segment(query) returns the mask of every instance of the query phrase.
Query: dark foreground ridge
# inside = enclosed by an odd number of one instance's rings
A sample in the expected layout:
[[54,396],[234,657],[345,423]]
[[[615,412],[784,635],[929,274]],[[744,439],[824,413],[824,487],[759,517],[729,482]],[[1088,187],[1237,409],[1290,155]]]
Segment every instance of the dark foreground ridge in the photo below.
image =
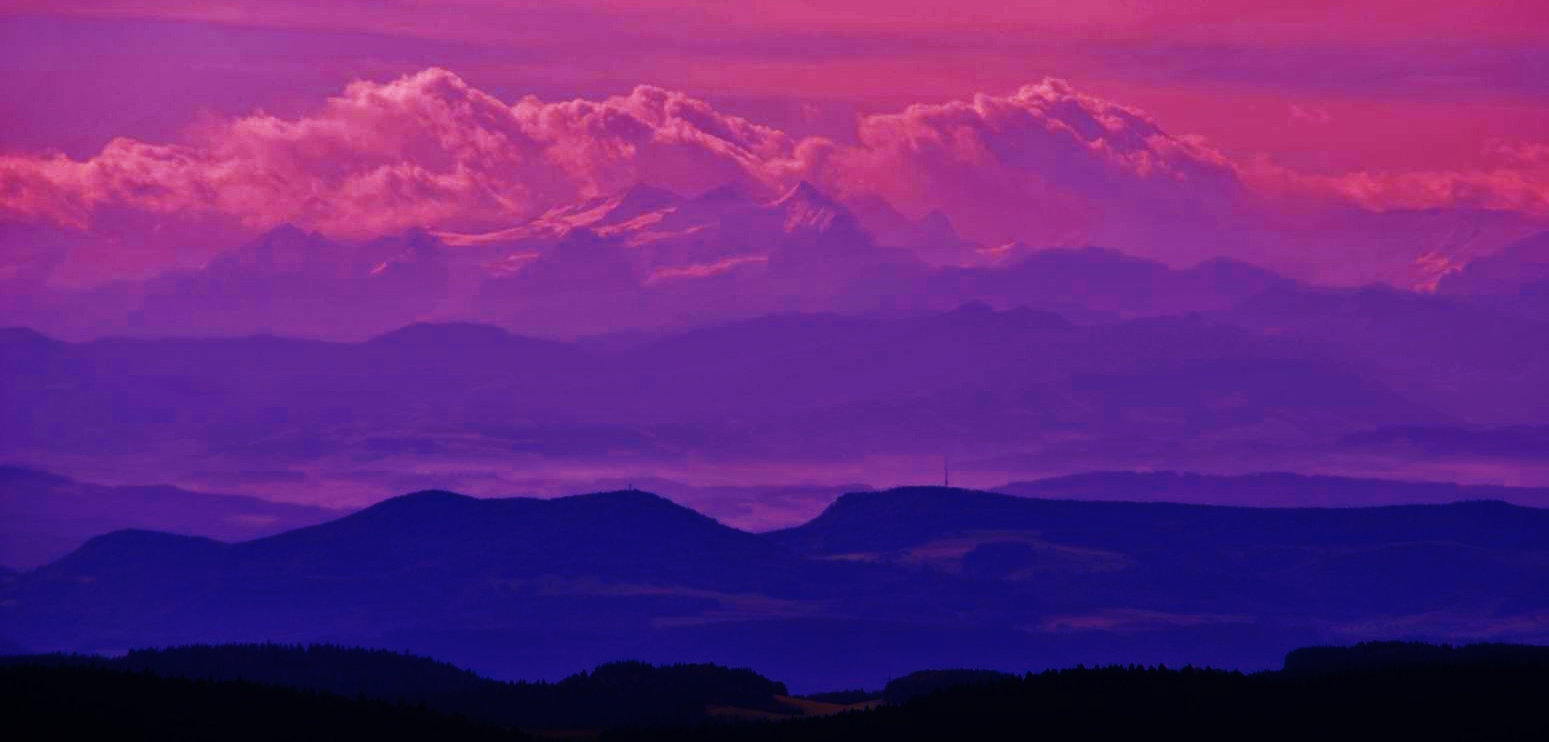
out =
[[354,699],[244,681],[193,680],[114,670],[105,667],[31,664],[0,668],[0,724],[8,738],[89,739],[222,740],[264,742],[278,739],[329,742],[340,740],[528,740],[532,737],[516,731],[431,711],[425,706],[362,698]]
[[239,644],[235,645],[202,645],[132,651],[120,658],[58,654],[0,658],[0,665],[15,667],[38,665],[151,674],[161,677],[218,682],[243,680],[271,687],[290,688],[348,698],[365,698],[404,703],[505,728],[544,729],[585,729],[694,724],[707,721],[706,707],[717,706],[774,714],[793,712],[776,699],[787,696],[786,686],[750,671],[707,664],[654,665],[631,661],[609,663],[555,682],[502,682],[432,659],[403,653],[326,645]]
[[701,665],[656,667],[636,662],[614,663],[557,683],[501,683],[440,662],[398,653],[327,646],[231,645],[133,652],[122,658],[57,655],[6,658],[0,665],[0,712],[13,728],[50,729],[61,737],[276,739],[527,739],[532,736],[653,742],[657,740],[753,741],[1079,738],[1130,739],[1186,735],[1195,739],[1545,738],[1549,725],[1537,706],[1549,686],[1549,647],[1491,644],[1456,646],[1390,642],[1293,650],[1282,670],[1248,674],[1210,669],[1125,666],[1066,669],[1020,675],[970,670],[922,671],[894,681],[881,692],[850,691],[796,699],[784,695],[784,686],[748,671]]
[[1362,668],[1318,675],[1256,674],[1192,668],[1120,667],[1050,671],[987,684],[952,687],[903,705],[758,726],[705,726],[694,728],[622,731],[603,735],[603,739],[651,742],[658,740],[721,742],[851,742],[870,740],[1187,739],[1205,740],[1410,739],[1543,739],[1549,732],[1549,719],[1538,709],[1549,678],[1544,666],[1460,664]]

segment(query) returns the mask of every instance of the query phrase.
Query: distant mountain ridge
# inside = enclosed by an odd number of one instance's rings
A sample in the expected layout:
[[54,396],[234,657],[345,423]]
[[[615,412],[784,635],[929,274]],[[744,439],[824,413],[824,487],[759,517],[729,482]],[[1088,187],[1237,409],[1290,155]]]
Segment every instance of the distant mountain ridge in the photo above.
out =
[[[478,321],[532,334],[567,337],[625,330],[661,331],[729,321],[779,311],[885,312],[938,310],[977,300],[1002,309],[1024,305],[1085,318],[1153,316],[1228,309],[1256,294],[1297,283],[1262,267],[1216,256],[1205,245],[1179,253],[1197,256],[1194,265],[1167,264],[1103,249],[970,242],[938,210],[911,220],[877,197],[837,198],[803,181],[780,193],[758,193],[733,182],[688,197],[646,183],[552,208],[527,221],[489,233],[469,234],[413,228],[363,241],[336,240],[286,223],[218,253],[203,266],[187,266],[155,278],[122,281],[82,290],[52,288],[37,280],[18,277],[0,308],[16,322],[72,338],[134,335],[232,336],[262,332],[326,339],[360,339],[414,322]],[[1436,243],[1413,263],[1413,277],[1391,276],[1399,284],[1542,322],[1549,321],[1541,268],[1543,235],[1523,239],[1489,255],[1477,253],[1523,231],[1488,212],[1444,215],[1394,211],[1377,217],[1394,250],[1413,253],[1417,243]]]
[[1549,323],[1549,231],[1517,241],[1492,254],[1467,263],[1460,269],[1441,278],[1437,287],[1437,293]]
[[207,536],[223,540],[242,541],[338,517],[342,511],[305,505],[273,502],[251,497],[194,492],[167,486],[126,486],[112,487],[89,484],[33,469],[0,465],[0,564],[15,568],[31,568],[57,559],[80,546],[87,539],[109,531],[130,528],[144,528]]
[[[664,329],[723,322],[770,312],[892,309],[900,298],[913,306],[942,308],[973,300],[1078,310],[1086,304],[1083,289],[1101,306],[1143,293],[1134,311],[1153,313],[1227,306],[1262,281],[1160,281],[1152,288],[1136,282],[1135,270],[1103,276],[1106,260],[1073,251],[989,250],[962,239],[939,211],[914,223],[883,204],[857,204],[866,217],[806,181],[770,197],[732,183],[689,197],[642,183],[620,192],[555,207],[524,223],[480,235],[413,229],[360,242],[333,239],[285,223],[217,254],[204,265],[146,280],[82,291],[44,290],[9,307],[16,321],[72,337],[100,337],[106,334],[228,336],[265,332],[314,338],[359,339],[419,321],[480,321],[536,334],[566,336],[624,329]],[[1127,259],[1165,277],[1175,272],[1151,261]],[[1065,272],[1080,276],[1073,289],[1065,286]]]
[[[950,311],[898,316],[781,313],[609,347],[528,338],[490,327],[466,324],[412,325],[362,342],[340,343],[261,336],[224,339],[115,339],[65,344],[25,331],[0,333],[0,349],[12,363],[0,368],[0,422],[12,433],[0,441],[0,457],[123,456],[144,468],[182,467],[191,458],[249,470],[361,470],[360,462],[414,458],[433,464],[507,460],[514,453],[556,461],[832,461],[877,455],[987,457],[1043,450],[1088,469],[1153,465],[1134,458],[1159,447],[1184,455],[1235,457],[1234,445],[1290,456],[1377,428],[1490,424],[1521,418],[1549,401],[1529,377],[1549,356],[1520,342],[1486,373],[1459,377],[1449,365],[1428,374],[1411,362],[1377,364],[1360,355],[1367,343],[1313,345],[1300,338],[1190,315],[1085,325],[1049,312],[968,304]],[[1451,341],[1426,341],[1436,357],[1452,352]]]

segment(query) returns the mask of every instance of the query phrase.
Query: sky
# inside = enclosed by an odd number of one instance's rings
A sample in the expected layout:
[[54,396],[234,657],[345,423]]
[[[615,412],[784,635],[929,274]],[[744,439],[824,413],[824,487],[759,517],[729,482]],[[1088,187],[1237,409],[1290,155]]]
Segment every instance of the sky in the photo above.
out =
[[[1240,225],[1295,222],[1349,208],[1375,213],[1432,209],[1482,209],[1540,222],[1549,217],[1549,12],[1540,0],[1480,2],[1265,2],[1106,0],[1085,3],[892,0],[705,2],[674,0],[291,2],[128,0],[65,3],[3,0],[0,20],[0,221],[84,234],[82,281],[145,274],[205,256],[186,236],[250,232],[288,221],[348,238],[415,226],[474,230],[508,225],[545,208],[648,180],[688,192],[732,179],[776,191],[804,179],[844,197],[880,196],[912,218],[941,209],[968,237],[985,242],[1101,242],[1173,262],[1195,261],[1215,249],[1204,234],[1248,234]],[[1277,262],[1333,278],[1348,255],[1331,252]],[[1144,234],[1173,230],[1205,246],[1191,251],[1158,247]]]

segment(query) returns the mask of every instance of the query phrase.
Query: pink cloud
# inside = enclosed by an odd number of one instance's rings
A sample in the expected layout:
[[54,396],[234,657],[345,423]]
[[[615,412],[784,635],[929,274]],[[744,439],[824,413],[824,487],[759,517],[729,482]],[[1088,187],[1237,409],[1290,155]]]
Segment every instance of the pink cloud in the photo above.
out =
[[709,263],[699,263],[677,267],[664,267],[655,269],[646,279],[646,286],[679,279],[701,279],[723,274],[745,265],[767,263],[769,259],[765,256],[736,256]]
[[1460,172],[1354,173],[1326,180],[1330,188],[1369,208],[1376,210],[1444,208],[1463,206],[1549,216],[1549,173],[1499,169]]
[[310,115],[288,120],[261,113],[202,127],[180,144],[151,144],[120,138],[84,162],[53,156],[0,158],[0,192],[9,213],[85,227],[98,207],[121,206],[163,214],[209,214],[233,217],[256,229],[290,221],[335,235],[364,236],[420,225],[454,229],[507,224],[560,202],[617,192],[636,182],[650,182],[687,194],[735,181],[769,193],[809,178],[849,195],[878,195],[917,215],[941,209],[969,235],[987,241],[1063,242],[1096,238],[1116,224],[1197,213],[1232,199],[1239,188],[1230,162],[1201,142],[1169,135],[1142,113],[1078,93],[1062,81],[1048,80],[1004,96],[977,95],[972,101],[912,106],[899,113],[865,116],[858,121],[858,144],[844,147],[816,137],[799,141],[779,130],[725,114],[685,94],[641,85],[625,96],[549,103],[529,96],[509,106],[444,70],[432,69],[387,83],[356,82]]
[[1454,170],[1355,171],[1330,175],[1309,175],[1261,163],[1243,170],[1248,180],[1262,192],[1346,200],[1372,211],[1415,210],[1459,207],[1512,212],[1535,218],[1549,217],[1549,144],[1534,142],[1497,143],[1485,153],[1485,162],[1478,167]]
[[795,142],[781,131],[716,111],[709,104],[680,93],[639,85],[630,94],[597,102],[582,100],[548,104],[531,97],[521,100],[511,109],[526,131],[543,145],[547,161],[564,173],[579,197],[593,197],[618,192],[637,182],[655,183],[678,192],[693,193],[731,182],[772,188],[771,174],[787,164],[794,155]]
[[383,83],[360,80],[307,114],[286,118],[261,112],[194,127],[179,142],[156,144],[119,137],[83,161],[53,154],[0,156],[0,218],[51,222],[87,232],[109,233],[122,213],[148,215],[152,220],[234,222],[255,230],[288,221],[338,237],[366,237],[417,226],[466,232],[507,227],[557,204],[614,193],[640,181],[691,194],[731,181],[770,195],[804,179],[849,198],[880,197],[915,218],[940,210],[963,235],[986,244],[1102,244],[1180,264],[1257,249],[1243,239],[1290,196],[1375,210],[1463,205],[1549,216],[1549,147],[1533,143],[1497,148],[1494,167],[1467,171],[1379,172],[1307,175],[1254,161],[1236,162],[1200,138],[1170,134],[1151,116],[1048,79],[1013,91],[859,117],[853,144],[802,137],[732,115],[681,92],[642,85],[619,97],[548,102],[527,96],[510,105],[445,70],[434,68]]
[[1080,93],[1062,80],[1048,79],[1005,96],[977,95],[974,100],[912,106],[899,113],[868,116],[859,121],[859,146],[838,150],[827,158],[827,179],[845,193],[877,193],[915,217],[939,209],[968,237],[991,243],[1019,240],[1040,244],[1097,240],[1122,225],[1200,217],[1224,208],[1241,195],[1234,168],[1226,158],[1198,140],[1170,135],[1144,113]]
[[1313,105],[1304,106],[1293,103],[1289,105],[1290,116],[1293,120],[1319,126],[1327,126],[1332,121],[1332,117],[1327,110]]
[[527,97],[511,107],[444,70],[431,69],[387,83],[356,82],[313,114],[290,120],[261,113],[193,130],[187,143],[158,145],[117,138],[91,159],[76,161],[53,155],[0,157],[0,208],[11,215],[86,227],[97,208],[119,206],[164,214],[231,216],[256,229],[290,221],[341,236],[366,236],[418,225],[457,227],[505,224],[558,202],[614,191],[642,179],[689,191],[732,180],[761,183],[794,146],[783,133],[723,114],[687,96],[644,86],[610,100],[546,103]]

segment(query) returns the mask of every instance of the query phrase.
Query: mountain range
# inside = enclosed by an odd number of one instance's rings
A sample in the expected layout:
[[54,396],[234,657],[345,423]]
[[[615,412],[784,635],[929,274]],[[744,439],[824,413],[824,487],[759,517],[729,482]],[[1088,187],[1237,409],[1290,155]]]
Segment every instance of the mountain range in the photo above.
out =
[[[783,312],[913,312],[946,310],[967,302],[1055,311],[1077,321],[1225,310],[1268,290],[1294,290],[1298,283],[1245,263],[1216,258],[1191,266],[1172,266],[1096,248],[1072,249],[1019,244],[983,245],[965,241],[939,211],[914,221],[878,201],[843,203],[804,181],[770,200],[732,184],[687,197],[643,183],[613,195],[556,207],[524,223],[479,235],[414,229],[361,242],[344,242],[286,224],[222,252],[200,267],[83,289],[51,288],[17,276],[0,307],[16,323],[77,340],[113,335],[233,336],[262,333],[355,341],[421,321],[487,322],[526,334],[566,338],[622,330],[677,330]],[[1450,268],[1432,282],[1440,294],[1544,323],[1542,272],[1548,243],[1542,234]],[[19,232],[14,242],[36,238]]]
[[798,527],[761,534],[738,531],[654,495],[631,490],[554,499],[479,499],[429,491],[393,499],[338,520],[239,543],[136,530],[104,534],[54,563],[17,575],[0,587],[0,637],[34,650],[102,651],[203,642],[331,642],[414,651],[503,678],[558,679],[580,668],[623,658],[757,667],[804,690],[870,686],[921,667],[962,666],[1009,670],[1113,661],[1198,663],[1247,668],[1270,667],[1293,646],[1374,638],[1544,640],[1546,511],[1489,501],[1365,508],[1291,509],[1034,499],[960,489],[907,488],[842,496],[818,517]]
[[[1533,429],[1548,415],[1549,325],[1481,303],[1381,289],[1341,290],[1302,287],[1219,264],[1207,274],[1154,269],[1102,251],[1040,254],[1027,264],[1103,265],[1102,276],[1134,271],[1133,286],[1174,286],[1164,296],[1220,296],[1220,292],[1190,289],[1202,280],[1254,294],[1227,309],[1175,314],[1173,300],[1119,292],[1098,306],[1106,320],[973,302],[950,309],[884,313],[777,313],[686,330],[563,341],[520,336],[487,324],[414,324],[360,341],[321,341],[263,335],[229,338],[109,338],[72,344],[23,329],[0,330],[0,459],[87,480],[108,477],[272,496],[303,482],[318,492],[311,502],[355,507],[394,492],[440,485],[495,495],[523,490],[513,473],[573,491],[579,478],[628,480],[643,469],[666,479],[772,485],[913,482],[948,456],[981,487],[1021,478],[1098,469],[1171,468],[1237,473],[1270,470],[1528,484],[1549,482]],[[785,479],[751,479],[737,466],[785,466]],[[1069,271],[1048,289],[1081,284]],[[269,483],[253,473],[271,472],[291,478]]]

